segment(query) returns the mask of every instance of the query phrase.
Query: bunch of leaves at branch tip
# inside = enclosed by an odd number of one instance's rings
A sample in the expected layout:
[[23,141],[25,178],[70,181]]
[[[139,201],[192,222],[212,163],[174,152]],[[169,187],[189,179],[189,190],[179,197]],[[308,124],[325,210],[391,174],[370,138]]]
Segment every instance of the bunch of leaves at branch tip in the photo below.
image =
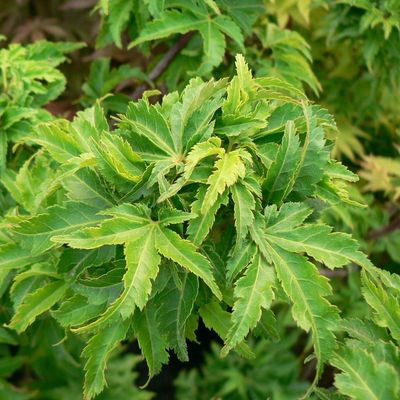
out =
[[80,48],[83,45],[68,43],[54,43],[43,41],[39,41],[33,44],[25,46],[18,44],[12,44],[7,48],[0,49],[0,68],[1,72],[0,81],[0,175],[5,171],[7,159],[8,143],[15,143],[27,137],[31,132],[34,125],[51,119],[50,113],[41,108],[59,96],[64,90],[66,83],[65,76],[56,68],[67,59],[65,54]]
[[[196,33],[192,39],[189,48],[190,56],[196,60],[196,65],[192,73],[198,76],[206,76],[223,61],[224,55],[227,47],[232,50],[244,52],[244,44],[245,36],[251,35],[252,26],[265,7],[261,0],[237,0],[233,1],[221,0],[160,1],[148,0],[141,2],[126,0],[111,1],[101,0],[96,7],[102,13],[102,29],[99,36],[99,45],[103,46],[111,42],[115,42],[117,46],[122,47],[121,34],[129,27],[129,35],[133,40],[130,46],[142,45],[143,49],[148,48],[149,44],[157,43],[161,40],[167,40],[177,34]],[[178,64],[185,59],[178,57],[174,64]],[[203,51],[199,52],[202,44]],[[173,70],[176,74],[176,65]]]
[[[29,139],[43,148],[30,161],[49,184],[25,197],[12,188],[30,181],[25,164],[8,186],[14,203],[0,225],[0,266],[10,302],[8,327],[21,334],[35,329],[48,312],[65,331],[83,335],[86,345],[82,353],[85,364],[84,397],[90,399],[101,393],[106,384],[105,368],[111,353],[125,340],[137,340],[148,367],[150,380],[168,361],[171,350],[183,361],[188,360],[187,340],[195,340],[200,320],[223,339],[222,357],[233,351],[246,358],[255,357],[246,339],[261,323],[271,330],[275,325],[274,304],[282,301],[289,304],[292,316],[297,325],[309,334],[310,347],[308,360],[315,359],[315,378],[307,393],[314,390],[326,364],[334,362],[346,374],[348,370],[337,361],[336,350],[339,345],[335,331],[341,320],[339,309],[330,302],[332,288],[329,280],[319,272],[320,264],[332,269],[355,263],[364,269],[365,296],[372,309],[384,317],[373,319],[396,340],[398,323],[394,305],[398,295],[398,283],[372,266],[349,235],[333,232],[332,228],[318,221],[314,207],[321,203],[337,206],[352,202],[343,183],[356,180],[356,176],[329,157],[331,143],[325,137],[326,131],[334,128],[332,117],[322,108],[309,102],[300,89],[275,77],[254,78],[243,57],[236,56],[236,74],[232,79],[210,80],[192,79],[183,91],[169,93],[158,103],[151,105],[147,97],[128,105],[126,113],[119,115],[111,129],[99,103],[79,113],[73,121],[59,119],[38,125]],[[374,285],[374,296],[368,293],[370,282]]]

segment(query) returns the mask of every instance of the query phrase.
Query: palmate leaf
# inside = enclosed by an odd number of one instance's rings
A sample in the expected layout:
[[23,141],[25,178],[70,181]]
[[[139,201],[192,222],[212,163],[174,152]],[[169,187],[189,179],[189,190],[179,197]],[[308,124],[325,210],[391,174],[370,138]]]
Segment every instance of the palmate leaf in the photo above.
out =
[[260,254],[256,254],[254,258],[244,274],[235,284],[234,297],[237,299],[234,304],[233,309],[231,326],[225,339],[225,345],[221,353],[224,357],[233,348],[245,338],[250,329],[254,328],[260,319],[262,313],[262,309],[268,309],[270,306],[274,297],[273,289],[275,281],[275,275],[273,269]]
[[74,329],[78,332],[85,332],[102,326],[105,322],[119,317],[125,319],[132,315],[136,306],[142,309],[147,302],[151,289],[151,281],[156,278],[161,260],[159,254],[174,261],[191,272],[203,279],[217,297],[221,297],[220,291],[214,280],[211,266],[208,260],[198,252],[193,244],[183,239],[177,233],[165,227],[170,224],[182,222],[194,217],[192,214],[175,211],[167,212],[160,212],[160,221],[156,223],[150,219],[150,210],[143,205],[125,204],[103,212],[113,217],[104,221],[100,226],[82,230],[69,235],[59,236],[54,237],[53,240],[59,243],[66,243],[75,248],[90,249],[112,244],[125,244],[126,271],[124,277],[124,290],[120,297],[95,321],[82,327]]

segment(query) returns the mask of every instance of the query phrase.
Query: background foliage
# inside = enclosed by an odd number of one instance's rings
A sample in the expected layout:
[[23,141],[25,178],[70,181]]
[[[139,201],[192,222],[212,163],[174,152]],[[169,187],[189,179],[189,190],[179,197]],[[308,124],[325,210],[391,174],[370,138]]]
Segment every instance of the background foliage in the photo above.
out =
[[16,0],[2,2],[0,13],[0,297],[0,399],[149,399],[153,398],[292,399],[399,399],[400,283],[400,177],[398,96],[400,92],[400,3],[396,0]]

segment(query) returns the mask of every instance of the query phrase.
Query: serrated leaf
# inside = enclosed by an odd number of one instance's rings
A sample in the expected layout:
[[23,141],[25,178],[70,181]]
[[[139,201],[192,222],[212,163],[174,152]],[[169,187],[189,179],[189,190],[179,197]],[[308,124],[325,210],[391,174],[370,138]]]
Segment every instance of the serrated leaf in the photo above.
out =
[[128,138],[135,139],[135,151],[141,156],[143,160],[150,161],[169,159],[175,155],[177,151],[177,144],[174,140],[167,122],[162,114],[155,107],[150,105],[146,100],[141,100],[136,103],[131,102],[128,107],[126,117],[121,118],[120,126],[128,131]]
[[335,354],[332,360],[333,365],[344,372],[335,375],[335,386],[339,388],[342,393],[353,399],[360,400],[366,399],[377,400],[392,400],[399,397],[400,393],[400,388],[398,374],[394,368],[386,363],[375,360],[373,355],[364,350],[358,349],[344,348]]
[[185,268],[190,272],[195,274],[203,280],[211,290],[217,298],[221,298],[222,296],[213,276],[212,267],[208,260],[201,254],[196,251],[196,247],[190,242],[181,238],[178,234],[168,229],[161,227],[159,227],[156,232],[156,248],[163,256],[177,263]]
[[253,194],[248,190],[246,186],[239,182],[230,188],[230,189],[234,203],[234,213],[236,233],[236,248],[240,247],[243,241],[246,237],[250,226],[254,220],[255,200]]
[[211,176],[207,179],[208,188],[203,203],[201,211],[204,213],[214,204],[218,197],[218,195],[222,195],[226,188],[231,186],[240,178],[244,178],[246,173],[246,167],[242,159],[243,153],[239,150],[234,150],[230,152],[220,154],[218,159],[215,164],[215,169]]
[[[204,305],[200,308],[199,312],[207,328],[212,329],[224,340],[230,328],[230,313],[222,309],[220,304],[214,300],[209,303]],[[235,351],[242,356],[249,359],[254,358],[254,354],[250,348],[245,342],[241,342],[236,346]]]
[[327,278],[321,276],[315,266],[308,261],[305,257],[292,253],[290,253],[278,247],[269,246],[272,260],[275,266],[277,276],[284,290],[292,302],[292,314],[294,319],[302,329],[312,332],[312,337],[316,356],[318,361],[316,379],[318,380],[322,372],[323,365],[331,357],[336,346],[335,336],[333,331],[340,319],[338,311],[326,298],[332,291],[331,287],[328,282]]
[[199,285],[197,277],[185,271],[184,273],[179,275],[180,280],[179,285],[170,281],[163,291],[157,296],[158,312],[160,324],[163,328],[164,334],[170,347],[174,349],[181,361],[189,361],[185,336],[185,331],[187,320],[192,314],[194,305],[197,297]]
[[269,194],[266,196],[268,203],[273,203],[280,204],[293,188],[294,182],[292,178],[293,174],[296,169],[301,157],[300,146],[300,142],[295,130],[295,126],[292,120],[286,123],[284,135],[274,161],[268,171],[267,176],[263,185],[263,189]]
[[52,316],[59,322],[62,327],[67,327],[80,325],[93,318],[100,314],[104,309],[104,304],[92,304],[88,303],[86,297],[79,295],[75,295],[70,298],[62,303],[60,307],[56,310],[52,312]]
[[262,309],[268,309],[274,298],[274,293],[272,289],[275,282],[275,274],[273,269],[260,254],[256,254],[243,276],[236,282],[234,292],[235,302],[233,306],[232,318],[232,322],[225,341],[225,345],[221,352],[222,356],[227,355],[229,351],[244,339],[250,330],[256,326],[261,317]]
[[192,212],[198,216],[191,220],[188,226],[187,233],[189,238],[195,246],[200,246],[207,236],[209,232],[214,224],[216,214],[222,205],[226,205],[228,201],[228,196],[227,191],[217,198],[216,202],[203,214],[201,210],[207,190],[206,186],[201,186],[197,194],[197,199],[193,202],[192,207]]
[[400,304],[398,298],[388,290],[378,283],[374,283],[363,270],[362,277],[362,291],[365,299],[375,312],[374,318],[378,326],[388,328],[393,338],[400,342]]
[[20,333],[26,330],[35,320],[38,316],[47,311],[62,298],[68,287],[66,283],[62,281],[56,281],[49,283],[26,296],[22,304],[17,309],[11,321],[8,326]]
[[163,12],[159,18],[148,23],[140,33],[138,38],[130,45],[134,46],[149,41],[165,38],[177,33],[184,34],[191,31],[198,30],[203,39],[204,53],[202,63],[197,71],[200,76],[209,73],[213,67],[217,66],[222,60],[225,50],[225,39],[224,34],[230,36],[243,50],[243,37],[240,29],[228,16],[222,15],[218,15],[214,18],[207,14],[200,12],[194,7],[190,10],[182,10],[181,12],[174,10],[170,10]]
[[139,345],[145,358],[149,371],[149,379],[150,379],[161,370],[162,364],[168,363],[169,357],[168,353],[166,350],[167,346],[161,330],[156,318],[156,310],[154,305],[148,304],[141,313],[135,313],[133,320],[133,327],[139,343]]
[[82,203],[72,202],[66,202],[64,206],[56,205],[46,209],[46,213],[35,216],[22,222],[12,230],[17,236],[22,246],[31,251],[32,256],[37,256],[57,245],[51,240],[53,236],[65,234],[93,225],[105,218],[97,214],[99,210]]
[[247,241],[249,242],[245,243],[240,247],[236,249],[228,260],[226,266],[226,277],[229,284],[248,266],[250,262],[256,254],[256,247],[252,241]]
[[307,224],[307,225],[271,233],[267,228],[267,239],[290,252],[305,252],[316,260],[321,262],[330,268],[338,268],[353,262],[363,265],[359,260],[364,255],[358,250],[359,246],[355,240],[349,235],[342,233],[332,232],[332,228],[321,224]]
[[112,324],[104,328],[93,336],[88,342],[81,355],[87,360],[84,367],[85,371],[84,394],[86,399],[91,399],[101,392],[106,384],[105,373],[107,362],[112,352],[126,336],[130,323],[129,319],[128,321]]
[[2,271],[16,269],[21,269],[26,266],[34,263],[38,261],[42,258],[41,256],[33,257],[29,251],[22,248],[14,243],[0,245],[0,268]]
[[70,247],[84,249],[91,249],[111,244],[122,244],[147,233],[149,229],[149,225],[151,221],[148,214],[148,210],[140,205],[124,204],[104,211],[103,214],[112,216],[114,218],[107,219],[97,227],[87,228],[68,235],[53,236],[52,241],[59,243],[67,243]]

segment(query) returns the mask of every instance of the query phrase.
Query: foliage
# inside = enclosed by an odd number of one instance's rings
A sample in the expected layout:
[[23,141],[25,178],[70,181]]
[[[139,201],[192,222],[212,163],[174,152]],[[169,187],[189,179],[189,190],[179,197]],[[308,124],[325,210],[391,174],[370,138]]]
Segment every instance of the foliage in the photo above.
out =
[[[157,384],[175,366],[175,356],[190,365],[176,380],[176,398],[226,398],[399,399],[400,282],[398,275],[400,240],[398,115],[394,99],[399,92],[399,59],[400,11],[397,1],[331,0],[189,0],[49,1],[47,8],[37,0],[19,0],[20,14],[7,5],[0,13],[5,34],[17,41],[44,39],[81,40],[87,45],[66,68],[66,54],[82,49],[83,44],[40,40],[30,44],[3,44],[0,53],[0,320],[0,397],[15,399],[124,398],[150,399],[154,394],[135,385],[136,380],[167,396]],[[193,365],[193,342],[207,354],[200,365]],[[208,352],[210,337],[216,342]]]

